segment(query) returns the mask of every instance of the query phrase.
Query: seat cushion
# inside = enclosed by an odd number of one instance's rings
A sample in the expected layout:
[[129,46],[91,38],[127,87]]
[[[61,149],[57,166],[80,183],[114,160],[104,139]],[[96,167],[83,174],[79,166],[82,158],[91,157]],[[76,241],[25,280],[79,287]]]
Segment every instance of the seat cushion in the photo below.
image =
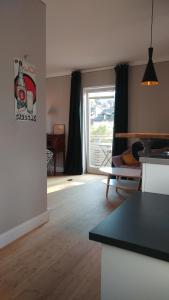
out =
[[128,153],[123,153],[121,157],[124,164],[129,166],[138,165],[139,165],[139,163],[134,157],[131,152],[126,152]]

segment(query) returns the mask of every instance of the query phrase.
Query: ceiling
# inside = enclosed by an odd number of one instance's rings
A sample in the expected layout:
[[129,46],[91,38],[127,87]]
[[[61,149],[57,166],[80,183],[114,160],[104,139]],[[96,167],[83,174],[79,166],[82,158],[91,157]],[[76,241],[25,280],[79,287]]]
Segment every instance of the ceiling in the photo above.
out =
[[[58,0],[42,0],[46,4],[47,12],[47,29],[46,33],[47,51],[47,76],[61,75],[67,74],[76,69],[93,69],[111,66],[117,63],[127,62],[131,64],[141,64],[146,62],[147,56],[147,52],[150,42],[151,1],[152,0]],[[169,0],[154,0],[154,7],[153,41],[154,51],[154,61],[164,61],[169,60]]]

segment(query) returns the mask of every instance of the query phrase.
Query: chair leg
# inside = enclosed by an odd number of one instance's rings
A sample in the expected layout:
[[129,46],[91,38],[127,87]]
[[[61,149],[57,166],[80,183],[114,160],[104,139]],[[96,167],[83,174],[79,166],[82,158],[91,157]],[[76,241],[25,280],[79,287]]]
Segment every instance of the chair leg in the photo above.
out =
[[107,182],[106,195],[106,199],[108,195],[109,187],[110,179],[111,175],[108,175]]
[[[120,176],[116,176],[116,179],[117,181],[121,179],[121,177]],[[115,190],[117,194],[118,190],[117,186],[116,185]]]

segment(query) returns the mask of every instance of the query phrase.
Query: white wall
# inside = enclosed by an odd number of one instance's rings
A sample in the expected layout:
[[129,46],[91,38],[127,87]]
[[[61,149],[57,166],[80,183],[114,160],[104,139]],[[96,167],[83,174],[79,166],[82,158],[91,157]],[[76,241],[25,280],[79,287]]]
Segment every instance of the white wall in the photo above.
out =
[[[47,91],[46,104],[47,102],[46,111],[46,116],[47,122],[46,127],[47,133],[53,133],[53,124],[65,124],[66,128],[66,139],[68,133],[69,113],[70,97],[71,75],[64,76],[60,76],[47,79]],[[82,73],[82,87],[102,86],[107,85],[112,85],[115,81],[114,70],[106,70],[104,71],[94,72]]]
[[[1,44],[0,67],[0,103],[1,107],[0,112],[0,234],[46,211],[47,202],[46,197],[46,156],[45,113],[45,11],[45,5],[39,0],[14,0],[10,1],[6,0],[0,0],[0,28]],[[15,57],[23,58],[24,54],[28,54],[30,62],[36,66],[37,70],[37,122],[23,122],[15,120],[14,107],[14,78],[13,61]]]
[[[169,130],[168,114],[169,108],[169,86],[168,82],[169,66],[169,61],[155,64],[158,77],[160,82],[160,86],[154,87],[145,87],[140,84],[146,66],[134,66],[129,68],[129,131],[137,131],[168,132]],[[47,132],[52,132],[52,127],[54,123],[66,123],[66,134],[68,131],[69,103],[70,99],[70,85],[71,75],[66,75],[68,76],[56,77],[47,79],[47,103],[48,109],[52,107],[56,108],[52,117],[47,113]],[[115,73],[113,68],[112,70],[108,70],[91,72],[82,73],[82,86],[85,87],[111,85],[115,85]]]
[[129,78],[129,131],[158,132],[169,132],[169,62],[163,62],[155,64],[155,66],[157,75],[160,82],[160,86],[150,87],[141,86],[140,82],[142,79],[145,70],[145,66],[138,66],[130,67]]
[[53,125],[56,124],[65,124],[66,134],[67,137],[68,131],[69,115],[70,93],[71,76],[69,74],[68,76],[64,76],[51,78],[47,79],[47,89],[46,104],[47,102],[46,109],[46,118],[47,122],[46,127],[47,133],[53,133]]
[[101,86],[110,85],[114,85],[115,83],[115,73],[113,68],[109,70],[103,70],[91,72],[82,73],[82,86],[85,87]]

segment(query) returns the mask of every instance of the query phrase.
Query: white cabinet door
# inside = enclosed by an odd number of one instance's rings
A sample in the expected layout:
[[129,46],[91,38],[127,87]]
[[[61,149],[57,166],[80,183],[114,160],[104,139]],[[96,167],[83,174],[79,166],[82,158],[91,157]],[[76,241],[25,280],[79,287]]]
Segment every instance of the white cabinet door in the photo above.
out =
[[142,191],[145,192],[149,192],[162,194],[169,195],[169,165],[151,164],[147,163],[143,163],[142,182]]
[[169,262],[164,261],[150,257],[134,252],[103,244],[102,247],[101,277],[101,300],[169,300],[169,289],[168,285],[169,281]]

